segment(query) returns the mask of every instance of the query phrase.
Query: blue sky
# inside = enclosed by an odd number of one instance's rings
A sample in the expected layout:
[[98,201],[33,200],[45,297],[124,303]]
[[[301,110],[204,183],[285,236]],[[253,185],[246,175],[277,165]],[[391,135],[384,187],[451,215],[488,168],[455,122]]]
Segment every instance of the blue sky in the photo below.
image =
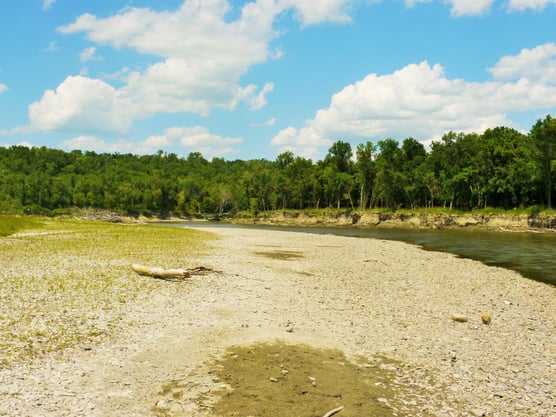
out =
[[202,0],[4,0],[0,4],[0,146],[25,145],[149,155],[160,150],[186,156],[191,152],[229,159],[273,159],[285,149],[314,160],[322,159],[334,141],[341,140],[355,144],[391,138],[401,141],[409,136],[428,144],[448,131],[480,133],[490,127],[507,126],[527,132],[537,119],[556,112],[556,0],[254,0],[250,1]]

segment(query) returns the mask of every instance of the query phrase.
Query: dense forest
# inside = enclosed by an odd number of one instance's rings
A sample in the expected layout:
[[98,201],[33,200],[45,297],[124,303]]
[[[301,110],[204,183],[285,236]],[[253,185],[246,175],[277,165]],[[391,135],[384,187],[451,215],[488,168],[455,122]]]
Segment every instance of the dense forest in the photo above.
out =
[[339,140],[332,145],[324,159],[316,162],[285,151],[273,161],[266,160],[232,161],[216,158],[209,162],[199,153],[190,153],[186,159],[160,151],[155,155],[101,154],[76,150],[69,152],[41,147],[14,146],[0,149],[0,212],[57,213],[73,207],[105,209],[134,214],[220,215],[245,210],[255,213],[271,210],[335,207],[353,209],[385,208],[390,210],[441,207],[463,210],[488,207],[508,209],[536,205],[551,208],[555,202],[554,189],[556,181],[556,120],[547,115],[544,120],[538,120],[527,135],[506,127],[490,129],[481,134],[447,133],[428,150],[417,140],[408,137],[401,144],[393,139],[363,143],[353,149],[349,142]]

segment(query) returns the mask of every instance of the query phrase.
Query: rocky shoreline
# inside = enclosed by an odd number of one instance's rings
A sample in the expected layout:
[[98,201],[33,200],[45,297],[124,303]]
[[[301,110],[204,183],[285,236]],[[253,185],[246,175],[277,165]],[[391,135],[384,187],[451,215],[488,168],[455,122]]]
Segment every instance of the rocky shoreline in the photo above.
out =
[[86,210],[81,217],[86,220],[95,220],[119,223],[181,222],[186,221],[219,221],[243,224],[280,225],[289,226],[328,226],[373,228],[377,227],[392,228],[440,229],[451,228],[478,228],[507,231],[556,232],[556,215],[551,215],[539,213],[531,214],[512,214],[456,213],[452,214],[431,212],[427,213],[392,212],[325,209],[320,210],[278,211],[263,212],[255,215],[247,212],[240,212],[232,215],[212,216],[184,217],[176,214],[158,215],[153,217],[139,216],[131,216],[117,212],[102,210]]
[[225,220],[238,223],[251,223],[275,225],[304,226],[344,226],[367,227],[420,228],[442,229],[447,228],[475,228],[493,229],[506,231],[542,231],[547,232],[556,230],[556,216],[537,214],[532,215],[526,214],[475,214],[413,213],[397,213],[387,212],[326,210],[318,211],[279,211],[259,214],[255,216],[243,213]]

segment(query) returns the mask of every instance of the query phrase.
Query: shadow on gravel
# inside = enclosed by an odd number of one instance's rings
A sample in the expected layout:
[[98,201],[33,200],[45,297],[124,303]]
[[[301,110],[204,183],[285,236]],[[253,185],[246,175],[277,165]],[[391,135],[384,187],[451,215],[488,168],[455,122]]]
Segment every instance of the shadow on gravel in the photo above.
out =
[[290,260],[303,258],[302,252],[277,250],[273,251],[264,252],[260,251],[254,253],[259,256],[263,256],[271,259],[280,260]]

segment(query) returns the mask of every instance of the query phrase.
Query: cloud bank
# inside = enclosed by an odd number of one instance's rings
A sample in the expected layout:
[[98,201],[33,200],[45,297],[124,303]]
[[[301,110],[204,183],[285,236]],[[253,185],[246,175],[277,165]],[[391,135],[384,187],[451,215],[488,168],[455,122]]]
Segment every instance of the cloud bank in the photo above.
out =
[[[112,146],[95,138],[99,134],[111,134],[126,135],[135,121],[159,114],[178,113],[190,113],[207,116],[216,108],[234,110],[240,105],[256,111],[267,105],[267,96],[273,92],[274,84],[270,81],[261,86],[253,84],[242,85],[241,78],[252,66],[280,56],[282,52],[272,49],[271,42],[278,37],[272,26],[277,15],[292,9],[301,23],[307,25],[325,22],[348,22],[348,0],[324,0],[318,3],[308,0],[260,0],[245,4],[236,20],[229,21],[230,3],[225,0],[186,0],[176,11],[154,11],[149,9],[129,7],[110,17],[100,18],[91,14],[83,14],[71,23],[58,28],[58,32],[68,35],[82,33],[93,43],[118,49],[127,48],[141,55],[159,57],[158,61],[149,65],[142,71],[133,71],[127,68],[120,71],[125,77],[107,77],[103,80],[88,77],[86,69],[79,75],[69,76],[55,89],[45,91],[42,98],[29,106],[29,117],[32,129],[45,132],[59,131],[86,133],[64,143],[66,147],[87,146],[91,149],[113,150],[114,146],[124,152],[129,145],[122,142]],[[238,138],[223,138],[195,127],[195,134],[182,127],[180,140],[175,137],[178,128],[168,129],[163,135],[150,137],[141,146],[150,150],[156,143],[159,148],[170,142],[191,146],[199,150],[201,140],[208,145],[204,150],[210,153],[211,147],[217,143],[222,153],[232,152],[231,145],[239,143]],[[100,59],[95,45],[83,50],[79,57],[82,63]],[[112,87],[110,79],[125,82],[121,88]],[[54,1],[45,0],[42,7],[48,9]],[[198,138],[198,142],[191,142],[192,138]]]
[[284,0],[278,2],[283,10],[291,9],[295,9],[298,17],[304,25],[318,24],[324,22],[349,23],[351,19],[349,12],[355,1],[351,0],[320,0],[317,2],[313,0]]
[[[108,18],[101,19],[89,14],[84,14],[68,25],[58,28],[59,32],[66,34],[82,32],[93,42],[115,48],[130,48],[141,54],[159,56],[161,60],[149,66],[142,72],[128,71],[126,85],[117,89],[98,79],[70,76],[54,90],[47,90],[39,101],[30,105],[29,112],[31,122],[37,130],[70,129],[79,123],[85,127],[103,126],[103,130],[118,132],[129,127],[133,121],[161,113],[186,112],[207,115],[215,108],[234,109],[242,103],[255,110],[266,105],[266,95],[274,89],[270,82],[261,87],[254,85],[241,86],[240,77],[253,65],[270,59],[269,43],[275,36],[272,27],[273,18],[281,9],[273,2],[263,1],[244,5],[240,18],[228,23],[225,18],[229,8],[228,2],[220,0],[202,1],[185,1],[175,12],[155,12],[148,9],[130,8]],[[81,52],[81,62],[97,59],[95,46]],[[95,85],[100,88],[88,88]],[[105,111],[99,110],[102,105]]]
[[[490,9],[495,0],[442,0],[442,3],[447,3],[450,7],[450,14],[455,17],[479,15],[487,13]],[[409,8],[419,3],[429,3],[433,0],[406,0],[406,4]]]
[[114,153],[152,154],[162,149],[176,146],[189,152],[201,152],[204,156],[209,158],[215,156],[232,155],[237,153],[234,146],[242,143],[244,139],[235,137],[227,137],[211,133],[205,126],[195,126],[193,127],[173,127],[166,129],[163,134],[150,136],[145,140],[137,142],[121,139],[113,143],[104,141],[93,135],[81,135],[67,140],[62,143],[63,147],[68,150],[79,149],[86,149],[101,153],[105,152]]
[[441,64],[431,65],[425,61],[418,64],[411,64],[391,74],[382,75],[370,74],[363,79],[347,86],[333,96],[329,107],[317,111],[315,117],[300,128],[291,126],[279,132],[272,140],[272,144],[282,150],[292,150],[299,154],[314,157],[319,154],[319,150],[338,140],[357,138],[361,140],[370,139],[384,139],[386,134],[397,139],[402,139],[411,136],[421,140],[431,139],[435,135],[449,130],[479,132],[488,128],[502,125],[512,126],[506,114],[527,109],[538,110],[554,108],[556,104],[556,44],[550,43],[531,49],[523,49],[518,55],[502,57],[495,66],[489,70],[493,77],[488,82],[470,82],[460,79],[448,79]]
[[[260,0],[245,4],[235,20],[229,20],[230,4],[225,0],[186,0],[176,11],[154,11],[150,9],[129,7],[112,16],[103,18],[88,14],[81,15],[72,22],[57,29],[59,33],[68,35],[82,33],[92,43],[117,49],[129,49],[152,60],[153,55],[159,59],[141,71],[124,68],[116,76],[100,79],[88,77],[86,69],[79,75],[69,76],[55,89],[45,91],[40,99],[29,106],[31,130],[47,132],[79,132],[79,136],[64,143],[65,147],[80,147],[108,151],[132,149],[126,141],[112,145],[96,138],[100,134],[127,135],[135,121],[159,114],[178,113],[190,113],[207,116],[216,108],[230,110],[243,106],[255,110],[263,109],[275,85],[270,81],[261,86],[253,84],[243,85],[240,78],[253,66],[281,56],[281,51],[272,49],[272,41],[280,35],[273,29],[275,17],[288,10],[293,10],[303,26],[325,22],[349,22],[349,0],[324,0],[318,3],[308,0]],[[202,142],[206,144],[205,151],[210,153],[213,146],[218,146],[221,153],[233,152],[232,146],[241,142],[239,138],[227,138],[209,133],[205,128],[168,128],[163,135],[150,137],[139,146],[146,150],[159,149],[165,144],[176,143],[199,150]],[[79,58],[82,63],[103,59],[97,55],[97,46],[91,46],[81,52]],[[123,86],[117,88],[111,85],[111,80],[123,82]],[[49,8],[54,0],[44,0],[43,9]]]
[[522,11],[528,9],[538,10],[542,10],[550,4],[556,4],[556,0],[509,0],[509,9],[511,10]]
[[[126,67],[101,79],[86,76],[87,72],[69,76],[55,88],[45,91],[40,99],[29,106],[28,112],[32,130],[46,132],[58,131],[80,134],[65,145],[87,144],[110,152],[110,145],[95,138],[97,134],[127,135],[135,122],[158,114],[187,113],[208,116],[216,109],[232,111],[241,106],[255,111],[264,108],[275,87],[271,79],[259,85],[242,83],[242,78],[252,67],[280,57],[281,52],[274,42],[282,35],[273,28],[277,16],[290,12],[305,26],[329,22],[346,24],[351,21],[350,13],[362,0],[258,0],[246,3],[234,19],[230,19],[232,9],[228,0],[185,0],[178,9],[171,11],[155,11],[150,9],[129,7],[112,16],[104,18],[85,13],[70,23],[58,28],[59,33],[67,35],[83,34],[94,45],[83,50],[78,58],[82,63],[102,59],[97,53],[97,46],[131,50],[145,58],[145,67],[139,70]],[[524,49],[519,55],[503,57],[490,71],[493,79],[482,83],[447,78],[441,64],[413,63],[390,74],[370,74],[333,95],[328,108],[321,109],[303,126],[291,126],[281,130],[271,141],[275,147],[314,157],[334,140],[354,138],[379,138],[386,134],[399,138],[411,135],[425,140],[444,130],[476,131],[497,125],[511,125],[507,113],[524,109],[543,109],[555,106],[556,45],[546,44],[532,49]],[[207,153],[215,146],[221,147],[222,153],[233,152],[233,145],[240,143],[238,138],[220,137],[199,126],[191,128],[173,127],[140,143],[145,150],[177,143],[200,149],[201,140],[208,144]],[[441,0],[448,6],[453,17],[488,14],[495,0]],[[508,11],[539,10],[556,3],[556,0],[510,0],[503,3]],[[406,5],[412,7],[437,0],[405,0]],[[117,144],[118,149],[138,151],[125,140]],[[43,9],[51,7],[55,0],[44,0]],[[0,84],[0,94],[7,90],[7,86]]]
[[[143,8],[128,8],[111,17],[99,18],[90,14],[83,14],[72,23],[58,28],[59,32],[65,34],[84,33],[90,41],[118,49],[129,48],[140,54],[156,56],[161,60],[145,68],[144,72],[128,71],[126,85],[117,89],[100,80],[85,77],[71,76],[55,89],[46,91],[40,101],[30,104],[29,115],[33,127],[41,131],[70,130],[79,125],[94,132],[101,125],[103,131],[121,132],[130,127],[134,120],[146,118],[156,114],[186,112],[207,116],[215,107],[231,110],[242,104],[254,110],[260,109],[267,104],[267,95],[273,91],[275,85],[269,81],[261,87],[253,84],[241,85],[241,78],[251,66],[265,62],[280,54],[269,46],[278,35],[273,28],[274,17],[289,9],[295,9],[301,21],[307,25],[326,21],[343,22],[350,20],[344,9],[351,2],[344,0],[324,0],[318,3],[306,0],[260,0],[243,6],[239,19],[230,22],[226,18],[231,9],[227,0],[187,0],[178,10],[158,12]],[[82,62],[99,59],[94,46],[86,49],[79,55]],[[45,8],[51,5],[52,1],[43,3]]]
[[[489,12],[496,1],[494,0],[437,0],[449,5],[451,15],[455,17],[484,15]],[[543,10],[548,4],[556,4],[556,0],[510,0],[504,3],[506,8],[509,12],[518,11],[523,11],[528,9],[539,10]],[[435,0],[406,0],[405,2],[408,7],[412,7],[419,3],[429,3]]]

